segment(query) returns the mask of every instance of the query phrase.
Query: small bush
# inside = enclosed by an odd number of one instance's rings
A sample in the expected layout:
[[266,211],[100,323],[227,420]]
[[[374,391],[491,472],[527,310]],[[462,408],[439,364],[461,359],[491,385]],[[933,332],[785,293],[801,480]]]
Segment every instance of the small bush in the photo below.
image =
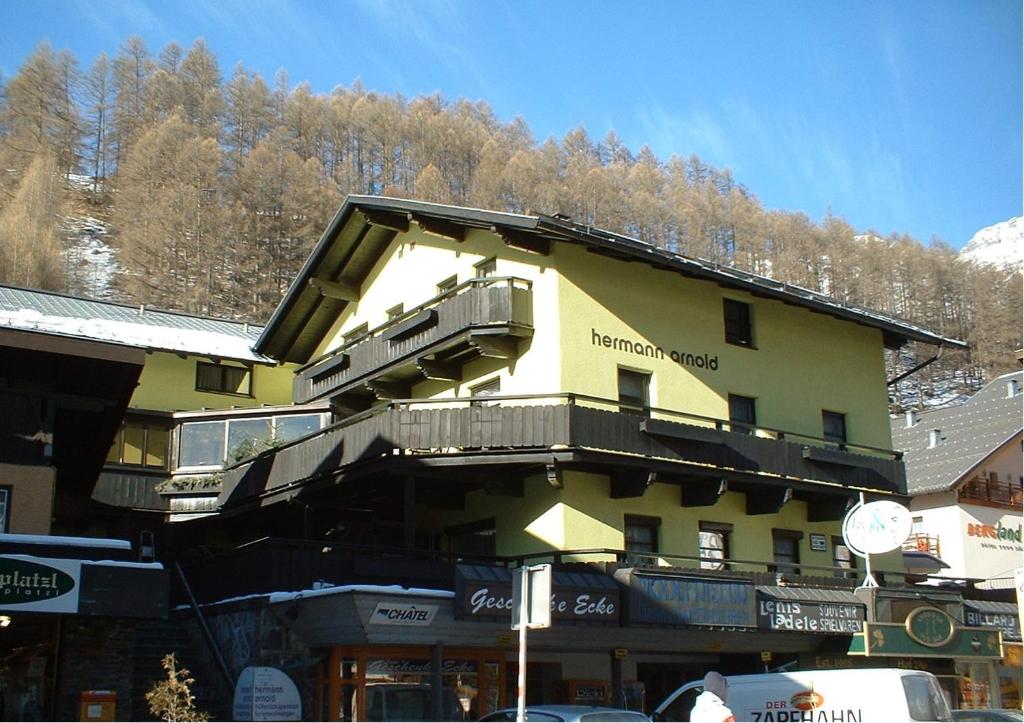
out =
[[167,679],[154,682],[150,690],[145,696],[152,714],[169,723],[200,721],[210,721],[210,715],[195,708],[195,697],[191,692],[191,685],[195,682],[186,668],[177,668],[175,656],[172,652],[163,658],[162,665],[167,674]]

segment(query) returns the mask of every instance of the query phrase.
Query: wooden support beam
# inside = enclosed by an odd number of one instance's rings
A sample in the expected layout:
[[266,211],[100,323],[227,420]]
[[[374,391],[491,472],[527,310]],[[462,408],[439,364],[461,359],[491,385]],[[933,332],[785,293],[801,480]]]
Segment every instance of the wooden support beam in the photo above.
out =
[[786,487],[773,487],[769,486],[759,490],[746,492],[746,515],[777,514],[781,509],[792,497],[792,488]]
[[416,365],[420,372],[426,379],[444,381],[458,381],[462,378],[461,365],[454,362],[447,362],[422,358],[416,359]]
[[441,219],[409,213],[407,218],[414,223],[425,233],[461,242],[465,241],[466,231],[466,227],[462,225]]
[[365,385],[379,401],[388,401],[396,399],[407,399],[411,397],[411,385],[375,380],[365,382]]
[[807,505],[807,522],[837,521],[842,520],[855,503],[854,498],[838,495],[820,495],[810,494],[804,497]]
[[550,255],[551,240],[538,235],[503,226],[493,225],[490,230],[500,237],[507,246],[542,255]]
[[628,469],[613,472],[610,476],[610,498],[617,499],[641,497],[656,480],[656,472],[642,469]]
[[689,478],[682,481],[680,485],[680,506],[685,507],[713,506],[728,489],[727,479],[718,479]]
[[371,209],[364,209],[360,208],[359,212],[368,224],[389,229],[396,232],[407,232],[409,229],[409,220],[407,215]]
[[319,292],[321,296],[346,301],[358,301],[360,297],[360,288],[352,284],[313,277],[307,280],[308,286]]
[[482,356],[501,359],[515,359],[518,355],[518,341],[515,337],[478,334],[472,334],[469,341],[470,345],[476,348]]

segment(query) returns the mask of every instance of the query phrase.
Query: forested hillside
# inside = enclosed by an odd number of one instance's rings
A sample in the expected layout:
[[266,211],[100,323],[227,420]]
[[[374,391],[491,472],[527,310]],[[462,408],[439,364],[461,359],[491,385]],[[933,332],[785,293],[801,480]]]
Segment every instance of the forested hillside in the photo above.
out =
[[[768,209],[726,169],[711,167],[694,155],[658,159],[648,148],[629,149],[611,132],[598,141],[580,127],[560,139],[537,140],[524,119],[499,120],[485,102],[377,94],[356,85],[317,95],[282,72],[270,82],[240,65],[226,74],[201,39],[186,51],[174,43],[153,56],[139,38],[130,38],[111,58],[101,56],[85,69],[70,54],[42,45],[4,85],[0,105],[0,283],[77,292],[76,257],[66,252],[68,218],[94,217],[106,225],[119,262],[114,279],[119,298],[166,308],[265,322],[346,193],[379,194],[503,210],[557,213],[691,255],[752,271],[898,316],[972,343],[971,353],[948,353],[894,394],[894,408],[920,403],[934,394],[933,383],[965,391],[1016,365],[1014,350],[1021,347],[1021,275],[960,261],[948,244],[852,227],[837,213],[817,222],[800,213]],[[892,377],[919,361],[914,349],[888,361]],[[76,174],[91,178],[86,188],[68,183]]]

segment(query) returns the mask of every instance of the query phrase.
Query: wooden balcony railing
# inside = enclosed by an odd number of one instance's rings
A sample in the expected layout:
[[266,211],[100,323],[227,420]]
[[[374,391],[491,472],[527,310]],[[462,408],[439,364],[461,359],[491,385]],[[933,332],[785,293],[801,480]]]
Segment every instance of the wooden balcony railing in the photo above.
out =
[[[299,403],[353,393],[370,401],[408,396],[411,382],[428,378],[459,378],[458,366],[472,355],[495,356],[514,356],[516,338],[531,336],[533,329],[531,281],[511,277],[489,277],[472,279],[369,331],[363,336],[311,362],[298,370],[293,386],[293,401]],[[388,382],[377,381],[386,374]]]
[[929,553],[937,557],[941,557],[940,552],[940,545],[938,536],[921,533],[912,533],[902,546],[903,551],[917,551]]
[[963,485],[959,490],[959,499],[963,502],[972,502],[1002,506],[1011,506],[1020,508],[1024,499],[1021,484],[981,477],[975,477]]

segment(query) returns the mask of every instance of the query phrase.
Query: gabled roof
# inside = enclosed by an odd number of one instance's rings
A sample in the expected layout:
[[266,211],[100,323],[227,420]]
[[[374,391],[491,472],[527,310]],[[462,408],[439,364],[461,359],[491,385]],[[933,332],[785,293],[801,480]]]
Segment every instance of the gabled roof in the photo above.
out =
[[395,234],[415,224],[432,233],[460,240],[470,227],[494,230],[508,245],[545,254],[553,241],[585,245],[589,250],[621,260],[640,261],[694,278],[701,279],[881,330],[886,346],[896,348],[911,340],[946,347],[967,348],[966,343],[941,336],[914,324],[833,299],[819,293],[726,266],[690,258],[635,239],[552,216],[516,214],[390,198],[350,195],[332,220],[255,345],[256,351],[282,361],[306,362],[341,311],[349,303]]
[[[1021,390],[1022,372],[1016,372],[996,378],[964,404],[920,412],[916,425],[907,428],[904,417],[891,418],[894,449],[903,451],[908,483],[908,494],[915,495],[952,490],[960,483],[963,477],[1010,440],[1022,433],[1022,396],[1019,391],[1012,397],[1007,396],[1008,383],[1016,381],[1016,389]],[[940,430],[941,441],[937,446],[929,448],[931,430]]]
[[255,353],[252,347],[264,328],[245,323],[81,298],[56,293],[0,285],[0,327],[66,337],[108,342],[145,349],[194,354],[211,357],[272,364],[272,360]]

